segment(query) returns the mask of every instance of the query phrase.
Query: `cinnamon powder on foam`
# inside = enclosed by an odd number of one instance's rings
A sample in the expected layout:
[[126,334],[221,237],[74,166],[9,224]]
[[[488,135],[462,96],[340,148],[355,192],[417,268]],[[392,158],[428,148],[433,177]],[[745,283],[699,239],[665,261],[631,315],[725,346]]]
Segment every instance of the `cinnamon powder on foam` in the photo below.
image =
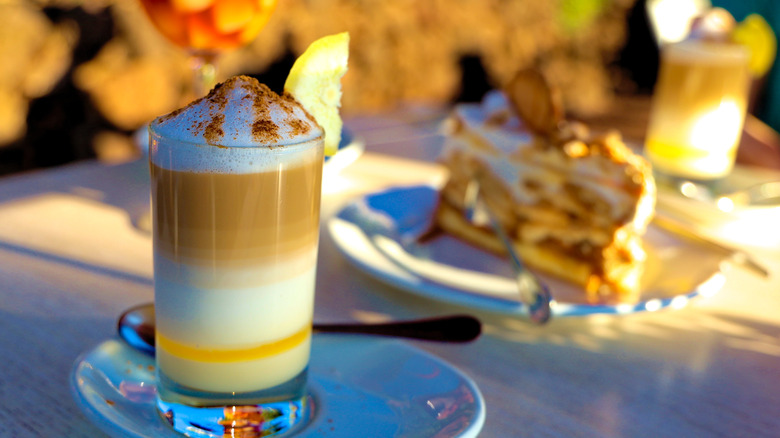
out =
[[[239,87],[247,93],[241,99],[252,100],[251,133],[253,140],[261,144],[273,144],[282,139],[278,126],[271,118],[272,103],[277,103],[287,119],[281,122],[291,127],[289,134],[294,137],[308,133],[313,126],[318,126],[316,121],[289,93],[277,94],[267,86],[248,76],[237,76],[217,85],[207,95],[193,104],[205,99],[209,105],[210,119],[194,122],[189,130],[196,134],[201,132],[207,143],[216,146],[221,146],[225,133],[223,127],[225,120],[224,112],[228,103],[230,90]],[[185,107],[172,112],[163,118],[163,122],[175,117],[187,108]],[[308,123],[296,117],[295,112],[296,107],[300,109],[308,119]]]

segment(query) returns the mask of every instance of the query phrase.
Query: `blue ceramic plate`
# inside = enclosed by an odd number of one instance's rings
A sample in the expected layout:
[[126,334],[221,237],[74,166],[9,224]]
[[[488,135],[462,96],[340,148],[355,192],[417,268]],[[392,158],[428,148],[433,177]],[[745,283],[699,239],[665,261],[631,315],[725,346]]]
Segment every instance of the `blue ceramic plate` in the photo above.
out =
[[[476,437],[483,426],[485,415],[483,398],[472,380],[440,359],[399,341],[347,335],[314,335],[309,372],[309,389],[312,399],[313,412],[309,422],[294,434],[295,438],[334,437],[344,438],[355,437]],[[88,418],[111,437],[180,437],[156,413],[154,359],[118,340],[108,340],[82,355],[76,362],[71,374],[71,387],[77,403]]]
[[[517,301],[517,286],[508,261],[445,234],[421,241],[419,237],[428,231],[438,202],[438,191],[429,185],[393,188],[364,196],[349,204],[328,221],[328,229],[337,247],[356,266],[383,281],[404,290],[426,297],[478,309],[513,315],[525,313],[524,306]],[[697,244],[679,239],[651,226],[645,238],[648,259],[641,283],[641,295],[637,303],[588,303],[581,288],[554,278],[541,275],[553,294],[552,312],[554,316],[573,316],[593,314],[621,314],[683,307],[695,296],[717,293],[725,281],[720,269],[724,259],[722,255]]]

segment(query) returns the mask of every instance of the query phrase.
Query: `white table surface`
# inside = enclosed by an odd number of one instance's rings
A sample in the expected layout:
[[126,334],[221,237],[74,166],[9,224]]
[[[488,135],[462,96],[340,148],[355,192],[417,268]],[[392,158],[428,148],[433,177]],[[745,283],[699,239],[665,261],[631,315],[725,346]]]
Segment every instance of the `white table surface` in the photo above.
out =
[[[713,297],[697,299],[684,309],[632,315],[558,319],[540,328],[520,320],[475,311],[485,324],[483,337],[465,346],[410,341],[415,346],[437,355],[472,377],[485,397],[487,414],[481,437],[539,436],[544,437],[780,437],[780,247],[749,247],[772,274],[765,280],[736,267],[727,271],[725,288]],[[118,165],[86,162],[0,179],[0,414],[0,437],[54,436],[73,437],[101,437],[101,432],[82,415],[69,393],[68,376],[76,356],[115,334],[116,317],[127,307],[152,300],[151,238],[134,226],[149,206],[146,164],[141,160]],[[428,162],[437,156],[443,140],[436,135],[436,117],[410,111],[404,118],[365,117],[348,119],[347,127],[366,140],[367,152],[355,163],[326,180],[323,201],[323,221],[355,196],[393,185],[442,182],[443,170]],[[425,299],[386,285],[352,267],[341,255],[323,230],[319,258],[315,319],[319,321],[374,320],[427,316],[471,311]]]

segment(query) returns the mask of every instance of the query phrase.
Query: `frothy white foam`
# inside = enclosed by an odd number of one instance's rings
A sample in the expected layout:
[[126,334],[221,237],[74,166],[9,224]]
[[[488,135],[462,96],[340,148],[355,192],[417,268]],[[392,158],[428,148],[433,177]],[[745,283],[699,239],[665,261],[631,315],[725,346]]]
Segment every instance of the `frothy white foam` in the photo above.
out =
[[153,163],[161,167],[174,170],[233,173],[257,172],[296,162],[304,157],[317,158],[317,142],[322,142],[323,130],[298,102],[289,96],[280,96],[254,79],[246,76],[237,76],[219,85],[206,96],[181,109],[156,119],[150,124],[150,156]]
[[686,64],[700,63],[722,65],[746,63],[749,55],[746,49],[742,45],[709,42],[705,42],[694,40],[688,40],[670,45],[663,48],[663,56],[679,63],[688,63]]
[[150,140],[150,158],[152,163],[162,168],[180,171],[222,173],[236,174],[262,172],[277,170],[282,167],[305,163],[309,163],[313,160],[322,161],[322,138],[303,143],[278,147],[218,147],[172,140],[161,137],[152,132]]

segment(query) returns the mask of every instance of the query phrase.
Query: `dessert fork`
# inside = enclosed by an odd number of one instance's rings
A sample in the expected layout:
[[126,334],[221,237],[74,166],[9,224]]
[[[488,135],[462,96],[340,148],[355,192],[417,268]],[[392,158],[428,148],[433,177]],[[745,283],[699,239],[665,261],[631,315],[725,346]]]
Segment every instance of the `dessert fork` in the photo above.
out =
[[546,285],[541,282],[531,271],[527,269],[516,251],[510,239],[483,197],[479,176],[474,176],[467,185],[464,202],[466,218],[472,223],[481,224],[485,222],[481,214],[485,214],[494,232],[498,237],[509,257],[511,265],[515,274],[521,301],[528,309],[528,315],[532,322],[542,324],[548,321],[551,315],[550,305],[551,301],[551,295]]

